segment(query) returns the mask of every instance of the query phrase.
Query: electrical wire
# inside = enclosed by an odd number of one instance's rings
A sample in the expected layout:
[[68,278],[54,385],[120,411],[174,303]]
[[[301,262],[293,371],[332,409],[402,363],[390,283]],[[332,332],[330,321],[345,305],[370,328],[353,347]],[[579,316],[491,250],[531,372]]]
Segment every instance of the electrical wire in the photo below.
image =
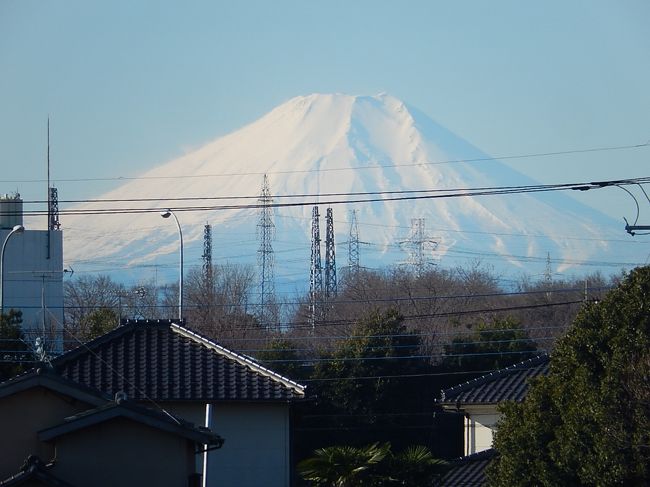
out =
[[[333,205],[396,201],[428,200],[433,199],[467,197],[520,194],[569,190],[580,190],[597,189],[610,186],[619,186],[646,183],[650,183],[650,177],[623,180],[537,185],[492,187],[446,190],[410,190],[355,193],[335,193],[335,197],[356,196],[370,196],[366,198],[338,199],[328,200],[322,195],[310,195],[313,200],[285,203],[266,203],[196,206],[173,206],[170,210],[181,212],[234,210],[268,208],[277,208],[311,206],[322,204]],[[138,208],[113,208],[93,209],[83,208],[63,209],[59,211],[60,215],[102,215],[159,213],[162,209],[168,209],[169,205],[162,207]],[[40,210],[27,210],[24,214],[36,216],[46,215],[48,211]],[[380,198],[372,197],[375,195],[388,195]],[[165,201],[164,197],[157,201]]]
[[[57,178],[56,182],[90,182],[113,181],[151,180],[160,179],[184,179],[214,177],[224,177],[272,174],[296,174],[330,172],[357,170],[371,170],[401,167],[411,167],[454,164],[462,164],[484,162],[496,162],[502,160],[509,160],[579,154],[627,150],[648,147],[650,142],[644,143],[627,145],[596,147],[568,150],[496,156],[491,156],[462,159],[386,164],[380,164],[369,166],[330,168],[319,168],[304,170],[297,170],[250,172],[236,172],[216,174],[185,175],[173,176],[137,176],[129,177],[119,176],[115,177],[77,178]],[[19,179],[15,180],[0,180],[3,183],[40,183],[48,181],[41,179]]]

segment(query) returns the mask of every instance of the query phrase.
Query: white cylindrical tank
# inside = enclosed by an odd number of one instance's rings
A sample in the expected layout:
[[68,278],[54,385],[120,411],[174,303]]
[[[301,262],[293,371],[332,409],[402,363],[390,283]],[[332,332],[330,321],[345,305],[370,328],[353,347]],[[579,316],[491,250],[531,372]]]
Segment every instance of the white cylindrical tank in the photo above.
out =
[[0,196],[0,229],[10,229],[17,225],[23,225],[23,202],[18,193],[13,195],[5,194]]

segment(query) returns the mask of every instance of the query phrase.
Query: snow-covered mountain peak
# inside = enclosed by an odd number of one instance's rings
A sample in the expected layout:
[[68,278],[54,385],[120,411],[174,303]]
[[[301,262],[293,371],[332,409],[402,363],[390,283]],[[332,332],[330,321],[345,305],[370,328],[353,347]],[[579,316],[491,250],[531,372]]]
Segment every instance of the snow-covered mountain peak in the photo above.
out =
[[[354,96],[342,94],[314,94],[292,98],[244,127],[151,170],[100,198],[125,201],[110,204],[110,208],[173,208],[178,210],[189,255],[200,256],[204,223],[213,224],[216,259],[254,262],[258,245],[255,235],[256,209],[240,207],[259,194],[264,173],[268,175],[273,196],[314,195],[311,201],[324,194],[483,187],[531,184],[531,180],[498,161],[488,160],[485,154],[426,115],[385,92],[374,96]],[[569,262],[615,254],[604,239],[609,233],[610,220],[560,194],[541,196],[528,194],[505,197],[462,198],[397,202],[383,201],[352,205],[335,205],[337,241],[347,241],[349,209],[357,209],[363,241],[370,243],[364,265],[390,264],[407,258],[399,250],[399,243],[408,237],[412,218],[425,218],[432,239],[440,244],[430,257],[449,264],[471,257],[505,260],[522,269],[526,259],[544,259],[549,252],[555,259],[564,261],[558,268],[571,267]],[[62,222],[66,231],[65,260],[73,265],[94,260],[120,261],[134,267],[171,259],[177,245],[176,228],[155,213],[91,216],[66,216]],[[276,214],[278,266],[285,262],[288,275],[308,274],[311,205],[277,208]],[[339,245],[339,265],[344,265],[346,249]],[[133,198],[152,198],[148,203],[133,203]],[[209,199],[181,201],[170,198],[213,198]],[[226,210],[216,207],[225,203],[234,207]]]

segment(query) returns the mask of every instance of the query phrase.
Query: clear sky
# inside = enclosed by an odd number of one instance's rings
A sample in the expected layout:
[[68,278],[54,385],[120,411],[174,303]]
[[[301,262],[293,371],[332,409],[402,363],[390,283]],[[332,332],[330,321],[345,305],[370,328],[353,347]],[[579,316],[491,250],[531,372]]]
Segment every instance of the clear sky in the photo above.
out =
[[[295,96],[319,91],[370,95],[385,91],[416,107],[492,156],[500,156],[648,143],[650,137],[650,4],[647,0],[449,1],[382,1],[378,0],[266,1],[0,0],[0,192],[20,191],[26,199],[43,199],[45,184],[24,181],[45,178],[46,120],[50,115],[52,175],[63,199],[97,196],[120,182],[67,181],[71,179],[131,177],[256,119],[275,106]],[[650,176],[650,147],[638,149],[506,161],[544,184]],[[575,196],[617,218],[635,216],[633,202],[621,191],[609,189]],[[641,219],[650,224],[650,204],[646,205]]]

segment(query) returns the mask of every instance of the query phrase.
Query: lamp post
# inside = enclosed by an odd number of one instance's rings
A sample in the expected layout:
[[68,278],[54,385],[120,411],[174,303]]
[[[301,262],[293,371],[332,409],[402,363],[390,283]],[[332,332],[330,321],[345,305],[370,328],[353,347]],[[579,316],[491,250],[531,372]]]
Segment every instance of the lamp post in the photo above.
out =
[[171,209],[167,209],[166,211],[160,212],[161,217],[166,219],[173,216],[178,228],[180,243],[180,249],[179,253],[180,259],[179,290],[178,318],[182,323],[183,309],[183,238],[181,226],[178,219]]
[[4,260],[5,250],[8,242],[11,237],[15,234],[24,232],[24,225],[15,225],[4,240],[0,253],[0,313],[4,313]]

